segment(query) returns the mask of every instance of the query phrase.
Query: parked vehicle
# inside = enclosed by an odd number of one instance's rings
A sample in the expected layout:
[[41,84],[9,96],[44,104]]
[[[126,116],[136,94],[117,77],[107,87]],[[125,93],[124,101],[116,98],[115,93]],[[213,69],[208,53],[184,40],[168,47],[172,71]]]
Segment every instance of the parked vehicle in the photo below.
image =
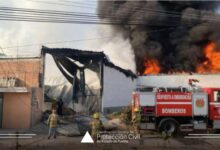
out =
[[140,129],[146,129],[157,130],[161,132],[163,131],[172,134],[174,134],[180,131],[207,130],[208,129],[220,129],[220,88],[202,87],[198,87],[193,83],[199,81],[191,78],[189,81],[189,87],[158,87],[160,88],[146,87],[140,88],[133,92],[132,97],[131,104],[132,114],[134,114],[134,109],[138,107],[141,111],[141,122]]

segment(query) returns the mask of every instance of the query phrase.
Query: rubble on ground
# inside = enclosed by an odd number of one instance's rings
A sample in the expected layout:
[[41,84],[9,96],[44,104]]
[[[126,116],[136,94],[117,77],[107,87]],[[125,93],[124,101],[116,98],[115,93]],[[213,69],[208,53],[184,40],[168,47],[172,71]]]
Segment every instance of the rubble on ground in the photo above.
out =
[[90,123],[92,119],[90,116],[86,115],[75,115],[73,118],[73,123],[74,121],[77,125],[78,123],[79,130],[82,135],[84,135],[87,131],[91,131],[90,124]]
[[57,128],[57,132],[62,135],[73,137],[71,136],[77,136],[81,135],[78,125],[79,124],[73,123],[66,125],[62,125]]
[[[59,125],[57,129],[57,132],[62,135],[69,136],[75,136],[84,135],[87,131],[91,131],[90,123],[92,120],[92,116],[81,114],[75,114],[74,111],[68,110],[70,113],[66,114],[63,116],[59,118]],[[111,117],[106,118],[105,116],[101,115],[100,119],[102,122],[105,130],[111,131],[114,130],[124,130],[128,129],[126,124],[125,121],[126,115],[121,112],[119,113],[115,113],[110,115]],[[45,111],[43,121],[46,126],[48,115],[49,117],[50,112],[51,111]]]
[[108,130],[126,130],[127,128],[126,124],[122,122],[123,121],[118,118],[114,119],[108,121],[104,123],[103,124],[105,129]]

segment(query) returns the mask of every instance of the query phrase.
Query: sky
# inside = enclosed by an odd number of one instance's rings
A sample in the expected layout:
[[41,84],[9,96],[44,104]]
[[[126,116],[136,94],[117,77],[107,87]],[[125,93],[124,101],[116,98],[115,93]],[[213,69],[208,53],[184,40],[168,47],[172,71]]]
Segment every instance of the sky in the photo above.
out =
[[[84,50],[99,51],[104,51],[112,62],[121,67],[127,69],[135,70],[134,60],[131,46],[128,39],[123,39],[122,35],[113,33],[111,27],[107,25],[77,24],[42,23],[30,22],[23,22],[5,21],[1,20],[0,23],[0,47],[3,48],[3,52],[10,56],[40,56],[41,43],[45,43],[61,41],[67,41],[83,39],[99,38],[101,39],[83,41],[52,44],[42,44],[51,48],[56,47],[62,47],[80,49]],[[0,0],[0,7],[30,8],[31,9],[53,10],[66,11],[77,12],[96,13],[97,1],[79,0]],[[47,55],[46,58],[46,65],[45,76],[47,84],[60,84],[64,81],[62,75],[56,66],[51,56]],[[33,44],[35,46],[23,46],[23,45]],[[82,7],[80,6],[91,6],[88,8]],[[102,39],[99,37],[108,37]]]
[[[20,55],[39,55],[40,51],[39,47],[42,45],[30,47],[19,47],[19,45],[31,44],[40,43],[44,43],[58,41],[72,40],[81,38],[85,38],[86,34],[93,26],[93,25],[68,24],[43,23],[29,22],[21,22],[5,21],[1,21],[0,30],[0,35],[4,38],[0,41],[1,47],[18,46],[18,48],[5,49],[8,55],[14,55],[17,50]],[[79,7],[75,7],[71,5],[67,6],[68,2],[65,6],[56,4],[61,0],[35,0],[0,0],[0,6],[3,7],[3,6],[21,8],[39,9],[50,10],[70,11],[79,12],[91,12],[95,13],[96,10],[86,9]],[[83,44],[73,43],[63,43],[61,44],[57,44],[54,46],[73,46],[78,47]],[[57,2],[58,2],[54,4],[48,3],[39,3],[42,2]],[[96,1],[92,1],[93,5],[96,6]],[[77,1],[80,2],[82,1]]]
[[[2,48],[4,53],[10,56],[39,56],[42,45],[53,48],[62,47],[79,49],[84,50],[99,51],[103,51],[109,58],[113,63],[125,69],[131,69],[134,73],[136,69],[135,67],[133,50],[130,44],[129,39],[124,39],[121,33],[115,33],[112,29],[110,25],[79,24],[70,24],[48,23],[26,22],[20,22],[6,21],[0,20],[0,48]],[[76,12],[96,13],[97,4],[97,0],[0,0],[0,7],[4,7],[27,8],[33,9],[65,11]],[[61,84],[66,81],[56,66],[51,56],[47,54],[46,61],[45,78],[46,84]],[[95,39],[93,40],[86,40],[74,42],[68,42],[53,44],[44,44],[47,43],[53,42],[81,40],[82,39]],[[28,45],[30,44],[35,46],[22,46],[24,45]],[[216,12],[220,13],[220,9]],[[86,6],[88,7],[81,7]]]

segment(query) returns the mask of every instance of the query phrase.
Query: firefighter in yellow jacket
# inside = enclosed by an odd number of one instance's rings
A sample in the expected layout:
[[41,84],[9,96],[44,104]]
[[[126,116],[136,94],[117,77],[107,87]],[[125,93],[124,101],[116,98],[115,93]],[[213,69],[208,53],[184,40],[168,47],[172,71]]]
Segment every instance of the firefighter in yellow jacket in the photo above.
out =
[[54,109],[53,108],[52,113],[49,117],[47,123],[47,124],[49,127],[49,128],[48,138],[49,140],[52,135],[55,139],[56,137],[56,130],[58,123],[58,115],[56,114],[56,110]]
[[138,134],[140,133],[140,129],[141,117],[140,110],[137,108],[136,107],[134,111],[135,113],[132,119],[132,125],[135,133]]
[[98,113],[94,113],[93,115],[93,119],[90,123],[91,127],[91,134],[93,138],[94,141],[98,140],[97,139],[97,135],[98,131],[102,130],[103,129],[103,125],[100,119],[100,114]]

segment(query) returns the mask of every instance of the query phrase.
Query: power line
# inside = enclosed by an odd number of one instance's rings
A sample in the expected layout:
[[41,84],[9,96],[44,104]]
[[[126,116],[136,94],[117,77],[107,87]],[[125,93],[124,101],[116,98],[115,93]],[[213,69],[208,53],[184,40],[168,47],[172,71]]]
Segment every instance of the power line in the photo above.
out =
[[[179,18],[175,15],[170,17],[175,17],[171,19],[166,19],[166,21],[160,20],[156,22],[152,23],[148,21],[147,23],[141,18],[140,17],[136,17],[135,19],[128,21],[123,18],[123,14],[119,17],[110,16],[105,17],[105,20],[100,20],[98,15],[97,14],[89,13],[74,12],[62,11],[49,10],[31,9],[20,8],[4,7],[0,7],[0,20],[11,21],[17,21],[36,22],[57,23],[79,24],[93,24],[114,25],[141,25],[159,27],[174,27],[181,26],[180,18]],[[220,19],[219,15],[215,17],[209,16],[211,17],[208,16],[202,20],[201,19],[199,20],[198,16],[194,17],[195,16],[188,17],[187,14],[184,18],[185,19],[189,19],[198,20],[201,24],[201,21],[206,21],[210,23],[219,23]],[[158,14],[157,15],[158,11],[149,10],[148,15],[152,15],[156,14],[156,15],[161,16],[166,15],[165,11]],[[192,22],[184,22],[184,24],[189,25],[193,25],[196,23]],[[205,24],[203,24],[203,26],[208,26]]]
[[[64,11],[48,10],[32,9],[17,8],[5,7],[0,7],[1,10],[8,11],[13,11],[11,12],[15,11],[22,12],[20,11],[24,12],[39,13],[46,15],[44,14],[48,14],[52,15],[50,14],[63,15],[70,15],[74,16],[78,15],[79,16],[94,17],[100,17],[98,16],[99,14],[86,13],[78,12],[72,12]],[[146,11],[151,11],[147,13],[160,13],[158,12],[163,13],[160,15],[164,15],[166,14],[167,16],[166,12],[163,12],[155,10],[150,9],[146,9]],[[107,16],[107,18],[112,18],[112,16]],[[179,16],[182,14],[174,14]],[[123,17],[123,13],[121,16]],[[189,16],[192,17],[192,15]]]
[[67,7],[72,6],[70,7],[75,6],[83,8],[86,8],[84,6],[80,7],[82,6],[71,4],[67,4],[58,2],[44,1],[40,1],[30,0],[26,0],[28,1],[38,3],[49,4],[54,5],[65,6],[69,6]]
[[[149,13],[152,14],[152,12],[157,13],[159,13],[161,15],[165,15],[169,17],[177,18],[182,16],[183,18],[187,18],[190,17],[192,19],[197,19],[195,18],[200,16],[201,15],[189,14],[190,15],[185,14],[183,17],[182,14],[183,13],[179,12],[163,10],[157,10],[143,7],[145,6],[143,5],[140,7],[132,7],[132,10],[129,11],[130,14],[135,13],[135,12],[137,9],[139,13],[140,11],[143,16],[146,11],[149,15]],[[64,2],[75,4],[78,4],[74,6],[78,7],[77,6],[77,5],[81,5],[80,7],[95,9],[97,7],[91,7],[91,4],[83,4],[79,2],[72,1],[66,0],[64,0]],[[119,6],[122,4],[113,3],[114,6]],[[38,2],[40,1],[29,0],[34,2]],[[101,11],[105,11],[107,10],[102,8]],[[111,6],[112,7],[108,6],[109,9],[109,7],[113,9],[115,7]],[[105,16],[105,18],[109,19],[109,16]],[[97,15],[102,15],[98,13],[97,13]],[[49,2],[52,3],[54,2]],[[61,1],[63,2],[63,0]],[[135,1],[134,3],[136,3]]]
[[[81,42],[93,40],[98,40],[111,39],[115,37],[116,36],[106,36],[104,37],[98,37],[83,39],[72,40],[60,41],[50,42],[38,43],[28,44],[13,46],[4,47],[0,48],[3,50],[4,49],[11,49],[23,47],[41,46],[43,45],[50,44],[55,44],[68,43],[77,42]],[[148,33],[162,32],[170,30],[173,30],[177,28],[169,27],[171,28],[167,28],[155,30],[148,31]]]
[[[123,15],[120,17],[116,19],[115,20],[113,16],[108,16],[104,18],[108,20],[100,20],[98,16],[95,14],[90,13],[72,12],[64,11],[46,10],[32,9],[16,8],[4,7],[0,7],[1,17],[0,15],[0,20],[19,21],[23,21],[42,22],[63,23],[72,23],[93,24],[113,24],[118,25],[122,24],[135,25],[145,25],[146,23],[139,18],[129,21],[126,23],[122,22],[121,19],[123,20]],[[179,20],[176,21],[172,19],[172,20],[163,24],[162,23],[158,21],[157,25],[153,24],[151,25],[153,26],[176,26],[179,21]],[[218,22],[219,20],[215,17],[207,17],[206,20]],[[165,13],[157,14],[159,12],[155,12],[151,10],[150,10],[149,14],[166,15]],[[198,19],[196,18],[191,16],[189,19]],[[188,18],[187,16],[184,18]],[[148,24],[146,25],[150,25],[152,24]]]
[[[179,24],[174,24],[179,22],[167,22],[164,24],[163,24],[159,22],[152,24],[150,23],[134,22],[125,23],[121,21],[113,21],[115,22],[109,21],[103,21],[91,19],[90,20],[76,19],[72,19],[72,20],[64,18],[45,17],[34,17],[30,16],[16,15],[11,16],[3,15],[0,14],[0,20],[11,21],[19,21],[36,22],[40,22],[53,23],[57,23],[80,24],[95,24],[112,25],[138,25],[155,26],[176,26]],[[188,23],[187,23],[185,24],[190,24]]]
[[109,36],[107,37],[97,37],[93,38],[81,39],[74,40],[60,41],[51,42],[39,43],[27,44],[15,46],[2,47],[2,49],[8,49],[22,47],[38,46],[40,46],[48,44],[57,44],[64,43],[81,42],[93,40],[103,40],[109,38],[113,38],[113,36]]

